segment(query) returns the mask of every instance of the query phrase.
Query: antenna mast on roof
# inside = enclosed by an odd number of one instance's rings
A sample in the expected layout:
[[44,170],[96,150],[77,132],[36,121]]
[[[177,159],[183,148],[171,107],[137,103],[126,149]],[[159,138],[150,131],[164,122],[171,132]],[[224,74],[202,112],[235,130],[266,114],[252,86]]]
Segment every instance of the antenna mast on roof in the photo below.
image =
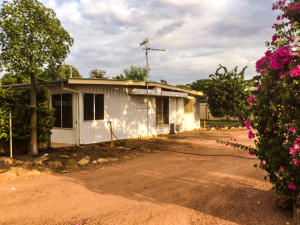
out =
[[145,48],[143,48],[145,51],[146,61],[146,65],[147,75],[146,79],[148,82],[149,74],[149,66],[148,57],[148,53],[149,49],[151,51],[167,51],[164,49],[158,49],[150,48],[149,45],[149,41],[148,37],[145,37],[145,39],[141,44],[140,42],[140,46],[146,45],[145,46]]

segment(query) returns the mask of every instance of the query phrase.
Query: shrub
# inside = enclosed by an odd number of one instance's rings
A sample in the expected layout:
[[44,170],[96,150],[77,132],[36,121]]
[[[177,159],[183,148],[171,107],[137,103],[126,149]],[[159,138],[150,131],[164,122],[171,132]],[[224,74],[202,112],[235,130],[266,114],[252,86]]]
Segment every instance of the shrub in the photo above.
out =
[[300,87],[300,48],[299,42],[300,32],[299,25],[300,5],[299,1],[279,1],[273,4],[273,10],[282,10],[282,15],[277,17],[280,23],[273,26],[276,32],[271,43],[267,43],[268,49],[265,54],[256,64],[256,68],[259,75],[255,77],[257,88],[257,95],[248,98],[248,102],[252,109],[253,113],[253,118],[246,121],[246,126],[249,131],[249,138],[255,138],[256,148],[254,152],[261,161],[260,167],[265,170],[270,181],[274,186],[278,194],[290,196],[295,201],[300,189],[300,151],[299,147],[300,143],[300,97],[299,93]]
[[[30,136],[30,116],[33,109],[30,105],[30,89],[22,90],[0,89],[0,142],[4,143],[4,145],[9,145],[9,112],[11,111],[12,115],[13,139],[14,149],[20,151],[27,151],[27,146],[29,146]],[[38,124],[37,128],[38,134],[38,143],[42,143],[47,142],[52,129],[54,124],[53,110],[48,108],[46,104],[47,96],[47,92],[46,88],[40,88],[38,91],[37,108]]]

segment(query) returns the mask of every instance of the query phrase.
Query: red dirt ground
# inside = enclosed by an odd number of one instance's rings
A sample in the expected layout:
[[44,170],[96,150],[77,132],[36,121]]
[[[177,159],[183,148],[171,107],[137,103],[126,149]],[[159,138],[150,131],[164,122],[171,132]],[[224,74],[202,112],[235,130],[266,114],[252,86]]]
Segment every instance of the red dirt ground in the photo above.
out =
[[159,150],[154,153],[143,153],[140,157],[99,166],[90,166],[83,170],[62,174],[58,173],[27,177],[14,180],[0,181],[0,224],[20,224],[24,225],[45,224],[53,225],[58,224],[109,224],[113,225],[122,224],[138,225],[145,224],[149,225],[198,224],[202,225],[229,224],[241,224],[245,225],[260,224],[277,225],[291,222],[291,213],[281,210],[275,205],[276,195],[269,183],[264,181],[264,172],[252,166],[258,161],[246,152],[216,144],[216,139],[223,139],[236,138],[239,143],[250,144],[247,139],[246,131],[196,131],[186,133],[157,138],[145,143],[151,150]]

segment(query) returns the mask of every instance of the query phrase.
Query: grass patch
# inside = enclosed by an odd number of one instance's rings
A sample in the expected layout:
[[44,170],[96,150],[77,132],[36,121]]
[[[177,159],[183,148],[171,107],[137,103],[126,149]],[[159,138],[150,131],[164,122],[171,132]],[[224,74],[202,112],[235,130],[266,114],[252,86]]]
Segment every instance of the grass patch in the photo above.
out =
[[[206,126],[209,127],[237,127],[241,126],[240,122],[239,121],[231,120],[209,120],[207,121],[206,122]],[[201,121],[202,125],[203,128],[203,125],[204,121]]]

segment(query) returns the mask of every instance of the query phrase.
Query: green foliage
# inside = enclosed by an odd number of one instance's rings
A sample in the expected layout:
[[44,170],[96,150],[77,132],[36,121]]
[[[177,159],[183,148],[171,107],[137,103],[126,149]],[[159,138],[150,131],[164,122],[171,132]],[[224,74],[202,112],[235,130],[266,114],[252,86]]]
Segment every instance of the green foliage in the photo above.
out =
[[[254,101],[250,101],[250,105],[253,112],[253,118],[251,121],[251,126],[255,131],[255,141],[257,149],[256,155],[262,162],[260,167],[265,170],[270,181],[274,186],[278,194],[289,196],[294,202],[300,191],[300,151],[299,147],[300,143],[300,78],[299,74],[300,70],[300,51],[299,44],[296,40],[300,37],[300,32],[299,21],[294,21],[294,15],[289,15],[289,6],[300,1],[286,1],[287,5],[279,5],[275,3],[274,7],[283,11],[284,20],[278,25],[276,25],[276,33],[273,37],[273,41],[267,43],[269,50],[266,52],[264,57],[257,61],[256,68],[259,75],[255,77],[258,91],[254,97]],[[293,11],[299,16],[300,14],[299,10]]]
[[104,70],[92,69],[94,70],[91,70],[89,74],[90,76],[90,78],[97,79],[107,79],[106,75],[106,71]]
[[64,64],[59,67],[59,77],[57,78],[62,79],[66,79],[71,77],[71,71],[72,73],[72,78],[82,78],[82,76],[79,72],[75,67],[71,65]]
[[[9,112],[11,111],[12,115],[13,135],[13,142],[15,146],[22,146],[26,149],[30,139],[30,119],[31,113],[33,109],[30,105],[30,92],[28,89],[24,90],[20,90],[0,89],[0,142],[8,144],[9,138]],[[54,124],[53,110],[48,107],[45,103],[48,98],[47,95],[47,88],[39,88],[37,95],[37,110],[38,122],[37,126],[38,138],[38,143],[47,142],[52,129]]]
[[193,90],[201,91],[206,95],[208,95],[208,92],[210,85],[213,81],[209,79],[200,79],[202,80],[198,80],[192,83],[187,85],[188,87],[189,88]]
[[120,74],[120,75],[112,78],[115,80],[125,80],[142,81],[146,81],[147,77],[147,69],[143,67],[139,67],[131,66],[130,69],[126,69],[122,72],[124,72],[124,75]]
[[7,79],[15,78],[14,82],[24,81],[28,82],[31,73],[38,77],[46,78],[43,75],[57,72],[58,68],[64,60],[69,52],[69,49],[73,42],[73,40],[65,29],[61,25],[60,21],[56,17],[55,12],[51,9],[47,8],[37,0],[20,0],[16,1],[3,1],[1,6],[0,17],[0,65],[4,72],[8,73]]
[[[222,117],[227,116],[236,118],[243,124],[246,119],[248,118],[250,113],[247,106],[247,99],[250,95],[249,87],[247,85],[244,79],[244,73],[247,67],[245,67],[238,73],[238,67],[235,67],[232,71],[228,71],[226,67],[220,65],[215,74],[210,75],[210,81],[204,82],[203,86],[207,92],[208,100],[209,107],[211,112],[214,117]],[[223,69],[223,73],[219,72]]]

